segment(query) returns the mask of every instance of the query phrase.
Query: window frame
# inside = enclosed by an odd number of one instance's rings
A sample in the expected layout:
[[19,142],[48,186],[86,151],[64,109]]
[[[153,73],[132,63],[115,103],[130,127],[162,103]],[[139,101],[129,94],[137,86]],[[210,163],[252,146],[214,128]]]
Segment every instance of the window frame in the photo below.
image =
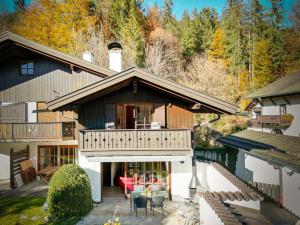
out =
[[[38,145],[37,152],[37,170],[39,171],[44,168],[46,168],[41,166],[41,158],[51,158],[55,157],[55,160],[54,160],[57,165],[53,165],[59,167],[65,164],[78,164],[78,145]],[[43,148],[49,153],[47,154],[49,155],[41,154],[41,149],[43,149]],[[50,150],[54,150],[56,147],[56,154],[48,154],[52,151]],[[67,147],[67,154],[68,155],[64,154],[64,151]],[[71,148],[74,154],[70,154]],[[68,162],[66,163],[65,159],[67,159]],[[60,153],[63,152],[63,154]]]
[[[35,64],[34,60],[20,60],[19,65],[19,75],[22,76],[34,76],[35,74]],[[29,64],[32,63],[32,68],[29,68],[28,65]],[[22,68],[23,65],[27,64],[25,65],[27,65],[26,68]],[[27,72],[30,70],[32,70],[32,74]],[[26,70],[27,73],[23,73],[23,70]]]

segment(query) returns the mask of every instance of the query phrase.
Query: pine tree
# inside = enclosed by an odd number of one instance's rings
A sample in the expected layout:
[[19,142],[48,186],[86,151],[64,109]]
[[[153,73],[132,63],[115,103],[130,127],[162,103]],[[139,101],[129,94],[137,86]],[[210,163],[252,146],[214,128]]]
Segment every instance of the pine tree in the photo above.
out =
[[282,35],[281,33],[283,17],[283,13],[282,0],[270,0],[271,4],[270,13],[270,20],[271,25],[269,31],[269,37],[271,41],[271,51],[273,70],[272,68],[273,75],[277,78],[278,78],[282,77],[285,73],[285,57],[283,45]]
[[185,60],[185,62],[189,61],[192,56],[196,53],[200,51],[201,45],[201,38],[199,34],[199,29],[195,28],[196,23],[192,20],[191,19],[189,14],[188,11],[184,11],[182,19],[180,22],[180,41],[183,48],[183,56]]
[[223,13],[222,20],[222,27],[224,31],[225,43],[225,52],[228,62],[228,67],[230,74],[237,76],[241,71],[245,69],[245,65],[247,64],[248,56],[247,39],[244,32],[244,16],[243,5],[240,0],[228,0],[227,7]]
[[204,51],[208,50],[213,36],[216,30],[218,21],[217,22],[218,18],[217,11],[213,8],[206,8],[206,7],[202,9],[199,15],[200,24],[199,29],[201,29],[202,46],[202,50]]
[[164,4],[162,8],[161,15],[161,24],[162,28],[178,36],[177,27],[177,22],[172,12],[173,8],[173,0],[164,0]]

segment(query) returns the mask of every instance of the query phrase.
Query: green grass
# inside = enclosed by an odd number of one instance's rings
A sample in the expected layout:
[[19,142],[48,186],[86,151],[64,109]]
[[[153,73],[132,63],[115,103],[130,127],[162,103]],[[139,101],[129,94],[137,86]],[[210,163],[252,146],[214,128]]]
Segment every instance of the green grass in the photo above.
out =
[[52,222],[48,222],[46,218],[47,218],[48,214],[44,211],[42,207],[47,198],[35,197],[0,197],[0,225],[73,225],[77,223],[81,219],[77,217],[72,218],[68,218],[58,221]]
[[38,225],[47,224],[46,218],[47,214],[42,207],[46,199],[47,198],[29,197],[0,197],[0,225]]

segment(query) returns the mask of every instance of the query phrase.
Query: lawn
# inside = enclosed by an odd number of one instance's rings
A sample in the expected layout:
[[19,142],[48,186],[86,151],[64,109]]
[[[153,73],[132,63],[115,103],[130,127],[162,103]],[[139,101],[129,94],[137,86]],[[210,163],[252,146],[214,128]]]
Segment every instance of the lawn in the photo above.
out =
[[46,199],[47,198],[35,197],[0,197],[0,225],[36,225],[47,224],[47,212],[44,211],[42,207]]
[[0,225],[59,225],[73,225],[77,223],[80,219],[79,217],[73,218],[67,218],[59,221],[53,222],[48,223],[47,218],[48,214],[44,211],[42,207],[46,199],[41,197],[0,197]]

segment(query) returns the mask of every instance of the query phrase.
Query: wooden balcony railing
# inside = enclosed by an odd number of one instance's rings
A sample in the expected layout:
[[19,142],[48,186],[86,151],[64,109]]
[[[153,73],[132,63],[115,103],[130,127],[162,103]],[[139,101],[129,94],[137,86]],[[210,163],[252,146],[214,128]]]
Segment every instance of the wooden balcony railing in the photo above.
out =
[[73,139],[74,135],[75,123],[73,122],[48,122],[44,123],[0,123],[0,142],[5,142],[9,140],[34,139],[42,140],[43,139]]
[[129,130],[131,129],[123,130],[115,129],[113,130],[82,130],[80,133],[80,147],[83,152],[101,152],[107,154],[113,154],[114,151],[121,153],[130,152],[134,151],[136,155],[144,155],[147,153],[152,155],[155,150],[155,152],[160,151],[159,155],[167,154],[173,151],[179,153],[191,153],[192,147],[192,131],[189,129],[158,129],[160,130],[143,129]]
[[286,119],[285,116],[275,115],[258,115],[256,118],[256,119],[251,120],[251,125],[255,126],[259,125],[263,125],[266,127],[288,127],[291,125],[292,121]]

